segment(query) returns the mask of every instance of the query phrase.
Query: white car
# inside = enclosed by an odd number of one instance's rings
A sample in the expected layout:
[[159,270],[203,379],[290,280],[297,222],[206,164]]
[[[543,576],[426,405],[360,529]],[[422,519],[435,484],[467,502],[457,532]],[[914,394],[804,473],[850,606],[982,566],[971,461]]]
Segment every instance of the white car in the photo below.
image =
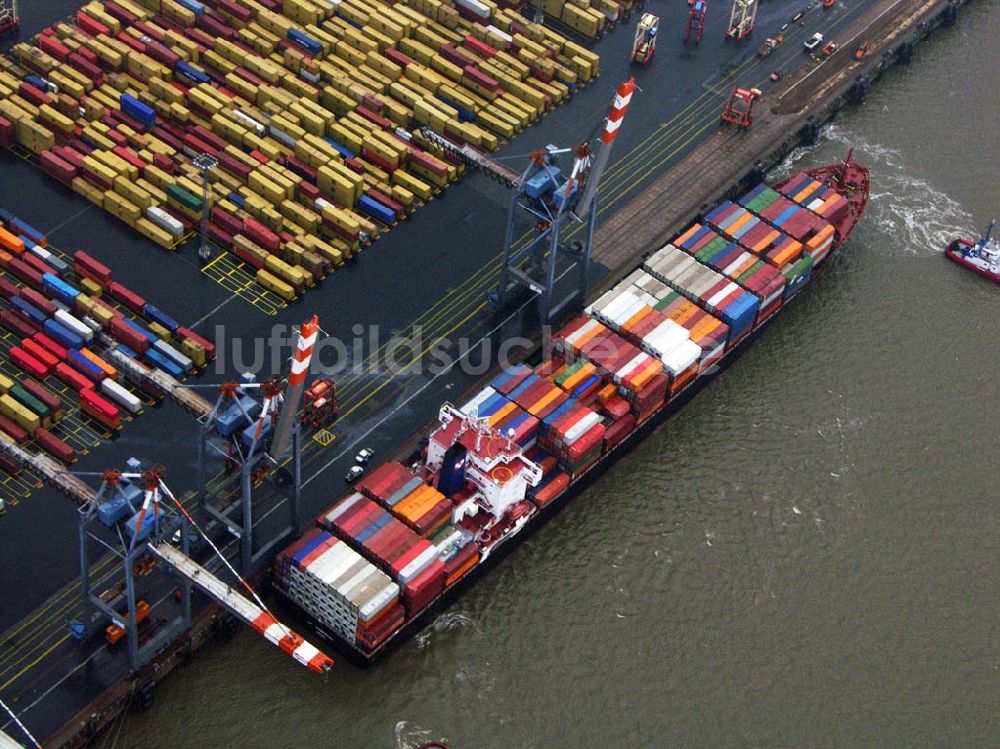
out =
[[804,42],[804,49],[808,52],[812,52],[816,50],[823,41],[824,37],[822,33],[817,32]]
[[365,473],[364,467],[357,465],[355,465],[350,468],[345,476],[345,482],[349,483],[353,483]]
[[374,449],[366,447],[359,451],[355,457],[355,462],[359,465],[366,465],[374,455]]

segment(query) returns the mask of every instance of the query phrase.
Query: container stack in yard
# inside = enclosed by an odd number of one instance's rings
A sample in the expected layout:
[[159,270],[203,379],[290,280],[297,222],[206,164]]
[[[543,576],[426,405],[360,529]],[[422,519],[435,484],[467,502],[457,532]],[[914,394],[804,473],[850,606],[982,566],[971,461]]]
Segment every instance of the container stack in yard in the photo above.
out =
[[0,374],[0,437],[23,445],[33,439],[36,446],[67,464],[77,457],[60,425],[68,400],[75,395],[81,411],[104,430],[117,430],[122,424],[122,411],[131,416],[141,413],[144,401],[125,385],[125,375],[110,361],[102,334],[115,343],[116,351],[144,367],[157,368],[178,379],[204,366],[216,353],[213,345],[113,279],[112,270],[81,249],[70,258],[49,246],[46,237],[4,209],[0,209],[0,327],[9,331],[8,363]]
[[573,41],[488,0],[409,0],[393,4],[370,0],[318,3],[311,0],[161,0],[92,0],[73,17],[12,48],[10,58],[0,57],[0,145],[30,151],[44,171],[163,247],[174,248],[196,227],[202,211],[201,175],[190,159],[203,152],[216,156],[219,165],[210,171],[210,238],[252,267],[260,284],[286,299],[294,298],[459,176],[462,166],[421,136],[423,125],[456,142],[493,150],[599,74],[599,58]]
[[552,344],[539,363],[510,366],[459,407],[444,403],[426,446],[406,465],[392,460],[378,467],[346,496],[320,515],[304,538],[349,547],[335,580],[328,581],[323,606],[297,582],[302,573],[293,558],[312,543],[300,540],[284,553],[276,573],[278,590],[318,622],[378,569],[387,593],[367,619],[351,614],[342,626],[327,623],[322,629],[362,660],[372,660],[471,572],[480,569],[497,547],[514,537],[631,436],[684,402],[692,387],[714,376],[720,362],[771,318],[853,230],[867,203],[868,170],[851,161],[798,175],[772,188],[760,184],[735,203],[724,203],[663,247],[554,334]]

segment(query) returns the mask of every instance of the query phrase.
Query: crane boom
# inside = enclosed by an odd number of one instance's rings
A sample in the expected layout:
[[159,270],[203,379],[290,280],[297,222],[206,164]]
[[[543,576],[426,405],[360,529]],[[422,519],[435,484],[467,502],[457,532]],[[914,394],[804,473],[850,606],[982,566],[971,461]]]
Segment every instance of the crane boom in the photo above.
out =
[[274,645],[314,672],[323,673],[329,670],[334,662],[316,647],[280,623],[273,615],[245,597],[167,542],[163,541],[149,546],[151,552],[190,580],[200,589],[246,623],[250,625]]
[[275,428],[270,454],[273,459],[278,460],[286,453],[290,443],[292,428],[296,418],[310,364],[313,351],[319,332],[318,316],[314,315],[301,326],[288,379],[288,384]]
[[602,174],[607,165],[613,143],[617,137],[631,99],[636,88],[634,76],[619,85],[611,105],[610,111],[602,133],[600,146],[592,162],[584,189],[576,207],[576,215],[581,219],[586,218],[596,199]]

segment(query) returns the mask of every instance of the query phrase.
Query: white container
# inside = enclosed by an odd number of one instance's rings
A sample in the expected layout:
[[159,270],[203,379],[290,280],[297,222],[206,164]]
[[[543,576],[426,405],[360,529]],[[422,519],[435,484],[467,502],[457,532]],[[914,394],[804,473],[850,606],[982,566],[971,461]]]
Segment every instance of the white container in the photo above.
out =
[[142,405],[140,400],[134,395],[116,382],[108,378],[104,378],[101,383],[101,390],[113,401],[124,408],[130,413],[135,414],[142,410]]
[[162,209],[155,206],[150,206],[145,213],[147,218],[155,224],[177,238],[183,235],[184,231],[183,225],[175,218]]
[[153,348],[179,366],[186,372],[193,368],[193,363],[191,359],[166,342],[158,339],[152,345]]
[[79,319],[65,310],[59,309],[54,313],[54,319],[65,327],[69,329],[89,343],[94,337],[94,332],[85,324]]
[[490,8],[477,0],[455,0],[455,5],[464,8],[484,21],[490,18]]

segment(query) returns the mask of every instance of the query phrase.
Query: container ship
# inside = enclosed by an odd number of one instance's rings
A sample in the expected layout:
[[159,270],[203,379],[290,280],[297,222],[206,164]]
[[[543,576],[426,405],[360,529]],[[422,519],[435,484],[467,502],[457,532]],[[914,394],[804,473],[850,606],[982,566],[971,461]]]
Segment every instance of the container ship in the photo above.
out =
[[423,625],[432,614],[496,561],[625,450],[664,421],[735,358],[763,327],[815,277],[849,236],[864,212],[869,192],[869,171],[849,154],[843,162],[804,171],[770,186],[760,183],[737,200],[723,202],[655,253],[558,331],[539,362],[506,367],[465,404],[442,404],[425,447],[401,461],[383,462],[315,520],[314,526],[276,557],[274,586],[327,638],[356,661],[368,663]]

